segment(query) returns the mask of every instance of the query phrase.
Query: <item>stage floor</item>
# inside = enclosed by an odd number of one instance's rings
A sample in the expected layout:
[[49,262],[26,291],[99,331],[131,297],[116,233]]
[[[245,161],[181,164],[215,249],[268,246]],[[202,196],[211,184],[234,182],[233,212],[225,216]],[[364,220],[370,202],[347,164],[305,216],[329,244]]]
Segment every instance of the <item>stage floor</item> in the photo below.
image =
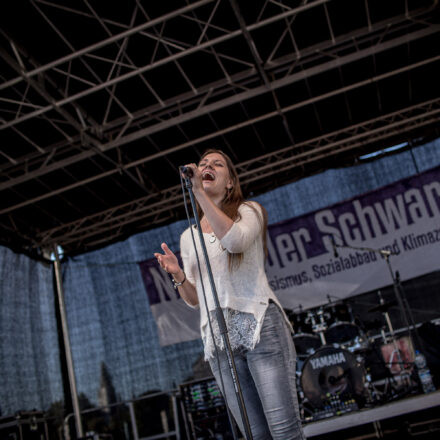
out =
[[309,423],[304,426],[304,432],[308,438],[354,427],[400,416],[418,411],[440,406],[440,390],[433,393],[414,396],[406,398],[390,403],[373,408],[365,409],[360,410],[327,419]]

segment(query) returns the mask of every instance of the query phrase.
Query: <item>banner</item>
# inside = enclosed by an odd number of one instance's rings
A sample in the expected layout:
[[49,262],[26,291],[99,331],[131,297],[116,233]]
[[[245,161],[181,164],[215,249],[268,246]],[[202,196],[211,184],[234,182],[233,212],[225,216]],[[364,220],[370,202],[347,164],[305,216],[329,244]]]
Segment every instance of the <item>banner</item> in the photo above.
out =
[[[333,301],[373,290],[392,284],[391,271],[398,271],[403,281],[440,269],[440,167],[403,180],[360,196],[302,216],[269,226],[267,272],[269,282],[284,308],[294,309],[300,306],[305,309],[327,303],[329,296]],[[153,259],[140,264],[142,275],[154,317],[158,326],[160,343],[164,345],[190,340],[199,337],[198,312],[185,305],[176,292],[167,276]],[[384,257],[379,250],[391,251],[390,257]]]
[[[174,287],[168,274],[160,268],[155,258],[140,263],[140,267],[142,276],[147,293],[151,310],[157,326],[160,345],[163,346],[196,339],[200,338],[199,317],[199,310],[191,308],[180,297],[177,291]],[[180,252],[175,252],[176,256],[180,257]]]

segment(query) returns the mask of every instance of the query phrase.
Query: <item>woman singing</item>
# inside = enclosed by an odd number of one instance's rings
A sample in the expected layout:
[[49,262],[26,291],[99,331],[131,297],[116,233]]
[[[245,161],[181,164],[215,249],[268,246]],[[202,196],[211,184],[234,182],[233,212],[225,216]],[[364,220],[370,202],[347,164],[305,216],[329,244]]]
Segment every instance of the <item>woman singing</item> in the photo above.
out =
[[[202,230],[220,303],[226,322],[239,380],[254,440],[279,440],[304,439],[299,416],[295,380],[295,368],[296,356],[289,323],[277,299],[269,286],[264,267],[266,242],[267,216],[265,210],[257,203],[244,200],[240,186],[238,175],[229,157],[220,150],[208,150],[202,157],[198,165],[192,164],[186,165],[193,170],[192,182],[194,194],[198,204]],[[190,228],[181,235],[180,247],[184,270],[179,265],[177,258],[164,242],[161,246],[164,252],[155,254],[160,266],[171,274],[181,296],[188,305],[195,307],[200,304],[202,338],[204,345],[205,357],[209,362],[216,380],[220,384],[220,374],[215,355],[214,343],[219,347],[220,363],[228,406],[243,433],[244,429],[229,369],[227,358],[215,315],[215,306],[206,269],[201,263],[201,277],[198,268]],[[205,286],[209,316],[207,316],[202,290],[202,279]],[[197,234],[195,234],[198,254],[202,254]],[[209,327],[208,319],[212,322],[214,342]]]

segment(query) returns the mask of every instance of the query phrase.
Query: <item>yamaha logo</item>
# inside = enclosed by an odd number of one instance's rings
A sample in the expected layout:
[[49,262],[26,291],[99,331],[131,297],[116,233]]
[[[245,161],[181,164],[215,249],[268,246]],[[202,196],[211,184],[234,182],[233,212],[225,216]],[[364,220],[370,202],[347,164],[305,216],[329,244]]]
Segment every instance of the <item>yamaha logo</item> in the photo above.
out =
[[330,355],[324,356],[319,357],[315,359],[310,359],[310,361],[314,370],[324,367],[341,364],[347,361],[346,360],[346,359],[343,352],[339,352]]

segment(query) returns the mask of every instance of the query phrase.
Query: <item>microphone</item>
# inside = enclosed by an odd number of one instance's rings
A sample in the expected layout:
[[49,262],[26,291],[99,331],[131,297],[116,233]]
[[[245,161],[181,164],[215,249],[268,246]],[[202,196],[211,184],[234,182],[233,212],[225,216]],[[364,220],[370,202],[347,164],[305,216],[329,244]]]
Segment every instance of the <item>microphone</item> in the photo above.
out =
[[192,178],[194,174],[192,169],[189,167],[185,166],[181,166],[180,169],[181,173],[185,175],[186,177],[191,178]]
[[337,250],[336,244],[335,243],[334,238],[335,237],[331,236],[331,240],[334,254],[334,258],[338,258],[339,256]]

